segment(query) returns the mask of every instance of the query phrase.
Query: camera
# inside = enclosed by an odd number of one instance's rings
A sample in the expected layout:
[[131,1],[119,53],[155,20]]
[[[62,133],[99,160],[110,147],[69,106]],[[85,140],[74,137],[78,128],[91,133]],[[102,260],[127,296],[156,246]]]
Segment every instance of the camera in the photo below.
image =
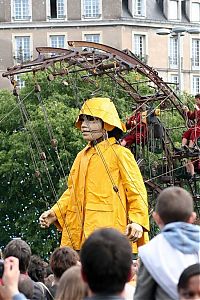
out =
[[4,270],[4,262],[1,258],[0,261],[0,278],[4,277],[3,276]]

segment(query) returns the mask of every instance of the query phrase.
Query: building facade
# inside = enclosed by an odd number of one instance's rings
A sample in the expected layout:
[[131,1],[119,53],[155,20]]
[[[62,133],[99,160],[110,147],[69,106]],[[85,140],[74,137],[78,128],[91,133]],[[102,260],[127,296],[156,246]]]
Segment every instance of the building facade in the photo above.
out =
[[[8,66],[12,66],[18,63],[22,63],[36,58],[36,47],[47,46],[66,48],[68,40],[84,40],[102,43],[120,49],[129,49],[148,64],[158,71],[159,75],[167,82],[174,83],[178,82],[180,74],[180,57],[181,59],[181,72],[182,90],[192,94],[200,93],[200,33],[192,29],[200,27],[200,0],[97,0],[0,0],[0,88],[9,88],[9,81],[1,76]],[[173,29],[181,26],[187,29],[179,39]],[[168,29],[168,35],[157,35],[158,29]],[[20,78],[18,78],[21,85]]]

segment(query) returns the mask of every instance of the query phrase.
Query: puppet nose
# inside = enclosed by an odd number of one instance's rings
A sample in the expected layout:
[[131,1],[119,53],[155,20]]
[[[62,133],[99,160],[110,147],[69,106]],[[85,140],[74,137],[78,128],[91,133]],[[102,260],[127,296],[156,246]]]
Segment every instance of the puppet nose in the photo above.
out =
[[82,121],[81,128],[82,129],[88,128],[88,119],[87,121],[86,119]]

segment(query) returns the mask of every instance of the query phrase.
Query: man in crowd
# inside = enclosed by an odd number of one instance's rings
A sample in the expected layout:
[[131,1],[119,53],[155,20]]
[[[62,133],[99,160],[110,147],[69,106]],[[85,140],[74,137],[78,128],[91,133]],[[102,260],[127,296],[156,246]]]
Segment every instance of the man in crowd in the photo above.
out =
[[139,300],[143,299],[148,300],[174,300],[178,299],[177,284],[182,271],[188,266],[200,261],[200,227],[192,224],[195,220],[196,214],[193,210],[193,200],[191,195],[185,190],[179,187],[169,187],[162,191],[158,197],[155,211],[153,216],[161,231],[161,233],[155,237],[147,244],[139,248],[140,264],[134,300]]
[[[51,256],[50,261],[51,270],[52,270],[54,277],[54,279],[50,287],[48,284],[48,286],[51,296],[55,297],[58,285],[61,277],[63,273],[71,267],[76,265],[79,263],[80,265],[80,259],[78,253],[74,250],[68,247],[64,246],[63,247],[57,248],[54,251]],[[51,300],[53,298],[48,295],[47,296],[47,300]]]
[[19,259],[20,280],[20,286],[22,280],[27,280],[27,281],[29,285],[31,280],[32,282],[32,290],[33,288],[32,295],[32,300],[45,300],[46,298],[46,294],[38,283],[32,281],[28,275],[28,267],[30,262],[31,256],[31,250],[28,244],[24,241],[20,239],[15,239],[11,241],[10,241],[6,246],[3,253],[3,258],[5,259],[11,256],[15,257]]
[[190,266],[183,271],[179,279],[178,286],[179,299],[182,300],[188,300],[186,299],[195,300],[200,300],[200,263],[197,263]]
[[97,230],[90,235],[83,245],[80,256],[81,257],[82,275],[83,279],[89,286],[91,294],[90,300],[124,300],[125,298],[125,290],[124,292],[125,285],[132,277],[132,252],[130,244],[127,238],[115,229],[107,228]]
[[20,274],[19,266],[19,262],[18,258],[14,257],[9,257],[5,259],[4,264],[4,269],[2,281],[2,284],[0,284],[0,300],[25,300],[27,299],[23,294],[19,293],[18,287],[18,283]]

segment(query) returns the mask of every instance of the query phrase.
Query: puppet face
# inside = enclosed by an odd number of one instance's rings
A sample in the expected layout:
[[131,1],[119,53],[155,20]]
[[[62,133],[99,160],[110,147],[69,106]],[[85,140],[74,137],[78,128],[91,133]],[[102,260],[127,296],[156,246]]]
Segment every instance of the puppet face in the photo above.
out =
[[180,300],[184,300],[188,299],[193,300],[191,299],[200,300],[200,275],[195,275],[190,278],[186,287],[180,289],[179,294]]
[[105,131],[103,128],[103,123],[101,119],[99,118],[87,115],[82,115],[78,118],[81,122],[81,131],[85,140],[89,142],[90,141],[98,140],[100,138],[104,135]]

